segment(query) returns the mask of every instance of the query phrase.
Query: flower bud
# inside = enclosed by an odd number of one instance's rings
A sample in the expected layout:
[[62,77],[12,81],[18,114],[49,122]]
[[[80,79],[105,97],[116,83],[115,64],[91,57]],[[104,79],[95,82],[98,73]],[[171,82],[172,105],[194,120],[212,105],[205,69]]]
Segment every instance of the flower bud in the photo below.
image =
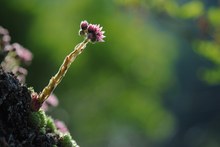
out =
[[82,21],[80,25],[80,27],[82,30],[86,30],[88,26],[88,22],[86,21]]

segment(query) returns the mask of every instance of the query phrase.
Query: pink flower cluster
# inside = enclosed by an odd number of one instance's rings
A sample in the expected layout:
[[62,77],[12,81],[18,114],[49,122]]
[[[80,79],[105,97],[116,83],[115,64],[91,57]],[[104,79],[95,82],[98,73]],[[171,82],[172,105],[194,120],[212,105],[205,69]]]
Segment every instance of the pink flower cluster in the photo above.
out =
[[45,111],[48,111],[49,107],[56,107],[57,106],[59,102],[58,99],[55,94],[52,93],[44,103],[43,103],[41,108]]
[[8,31],[8,30],[0,26],[0,49],[1,65],[2,67],[5,71],[12,72],[16,75],[20,82],[24,83],[25,82],[25,78],[27,74],[27,70],[20,65],[26,65],[30,63],[33,57],[31,52],[27,49],[20,45],[20,44],[16,43],[10,44],[11,38]]
[[5,46],[9,45],[9,44],[11,40],[11,36],[10,38],[8,30],[0,26],[0,46],[3,50]]
[[8,45],[5,47],[5,51],[15,51],[17,57],[24,62],[28,63],[28,62],[32,61],[32,53],[28,50],[19,44],[17,43],[13,43],[12,45]]
[[86,21],[82,21],[80,25],[80,32],[79,34],[87,37],[87,40],[88,38],[91,42],[95,43],[96,42],[104,42],[104,40],[103,39],[107,36],[104,36],[104,33],[106,32],[102,31],[103,26],[102,28],[100,25],[94,24],[90,24]]
[[56,127],[60,132],[65,133],[69,132],[69,131],[64,122],[59,120],[55,120],[54,122]]

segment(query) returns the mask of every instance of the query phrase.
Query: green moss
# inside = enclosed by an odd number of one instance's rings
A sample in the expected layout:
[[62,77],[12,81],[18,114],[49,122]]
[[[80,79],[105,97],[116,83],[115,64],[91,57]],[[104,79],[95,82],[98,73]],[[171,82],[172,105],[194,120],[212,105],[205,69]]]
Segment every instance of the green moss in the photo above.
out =
[[[54,120],[50,117],[46,116],[44,111],[40,109],[40,110],[36,112],[32,112],[29,117],[29,121],[32,127],[38,129],[40,134],[46,134],[48,132],[54,133],[61,137],[59,137],[58,146],[63,147],[79,147],[76,143],[72,138],[70,134],[64,134],[60,132],[57,129],[55,125]],[[55,145],[54,147],[56,147]]]
[[52,131],[50,132],[55,132],[57,129],[52,118],[51,117],[47,117],[46,128],[50,130]]
[[47,119],[44,111],[42,110],[40,110],[36,112],[32,112],[30,115],[29,119],[32,126],[36,128],[44,128],[46,125]]
[[35,92],[33,87],[28,87],[28,91],[31,93]]
[[42,134],[46,134],[46,130],[45,127],[41,127],[43,128],[40,128],[39,132]]
[[79,147],[76,143],[72,138],[70,135],[71,134],[65,134],[65,135],[61,137],[60,141],[60,145],[63,147]]

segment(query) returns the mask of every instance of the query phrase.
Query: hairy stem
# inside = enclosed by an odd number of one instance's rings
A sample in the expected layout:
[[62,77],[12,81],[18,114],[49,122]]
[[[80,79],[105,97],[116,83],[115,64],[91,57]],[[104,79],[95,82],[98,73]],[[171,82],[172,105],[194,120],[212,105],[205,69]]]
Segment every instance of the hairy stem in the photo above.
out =
[[62,65],[60,66],[59,70],[56,74],[56,75],[51,78],[48,84],[43,90],[40,94],[38,99],[41,104],[46,100],[57,86],[61,81],[65,75],[71,64],[76,58],[79,54],[81,54],[84,49],[86,46],[86,45],[89,41],[89,39],[85,39],[83,42],[79,43],[71,53],[67,56],[66,57],[64,60]]

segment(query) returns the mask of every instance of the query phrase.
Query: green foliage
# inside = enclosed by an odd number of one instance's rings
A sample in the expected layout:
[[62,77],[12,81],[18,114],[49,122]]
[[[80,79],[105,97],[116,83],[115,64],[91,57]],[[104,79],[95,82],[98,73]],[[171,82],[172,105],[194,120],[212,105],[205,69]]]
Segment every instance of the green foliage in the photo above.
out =
[[215,43],[217,42],[211,41],[201,41],[194,43],[196,44],[195,47],[197,48],[195,48],[197,51],[199,53],[216,64],[219,64],[220,66],[220,48],[219,44]]
[[204,11],[204,7],[202,2],[198,1],[192,1],[190,2],[189,2],[180,7],[180,17],[187,18],[187,19],[192,18],[197,18],[202,15]]
[[216,65],[211,68],[206,68],[201,71],[200,75],[202,78],[203,79],[210,84],[214,84],[215,85],[220,83],[220,57],[220,46],[217,42],[213,41],[197,41],[194,46],[195,49],[198,53],[199,54],[203,56],[210,61]]
[[220,75],[219,77],[220,73],[220,68],[218,65],[218,67],[211,69],[206,69],[204,70],[202,75],[201,75],[203,79],[207,82],[212,85],[218,85],[220,82]]
[[211,24],[216,27],[219,27],[220,23],[220,18],[219,20],[220,13],[220,9],[218,8],[217,8],[213,7],[215,8],[210,8],[208,12],[208,18]]

